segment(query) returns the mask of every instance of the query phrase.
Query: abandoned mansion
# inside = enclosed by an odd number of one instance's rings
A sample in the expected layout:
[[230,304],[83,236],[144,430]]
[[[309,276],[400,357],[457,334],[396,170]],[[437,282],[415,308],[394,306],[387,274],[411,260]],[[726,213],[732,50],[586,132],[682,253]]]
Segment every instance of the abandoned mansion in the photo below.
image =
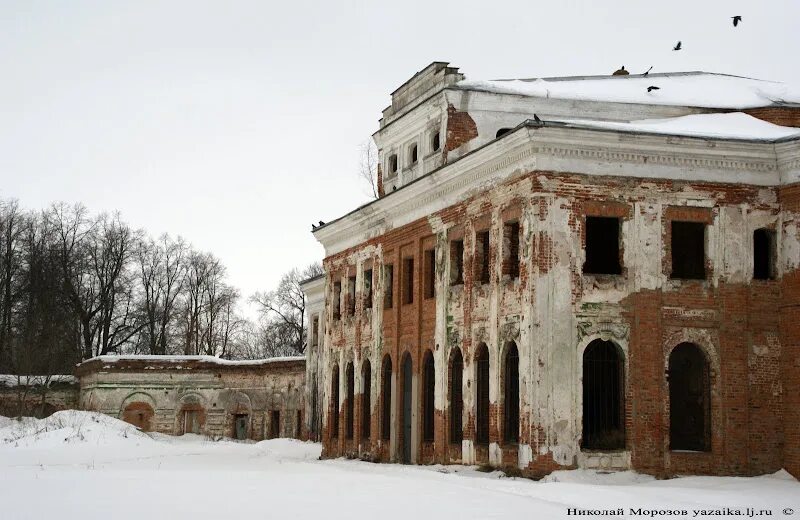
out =
[[305,384],[306,428],[323,441],[323,457],[347,456],[387,462],[484,464],[515,468],[532,477],[562,468],[632,469],[651,474],[760,474],[784,468],[800,477],[800,94],[779,83],[703,72],[485,81],[466,80],[457,68],[435,61],[395,90],[373,137],[379,150],[378,199],[312,231],[325,250],[324,274],[302,284],[308,298],[309,338]]

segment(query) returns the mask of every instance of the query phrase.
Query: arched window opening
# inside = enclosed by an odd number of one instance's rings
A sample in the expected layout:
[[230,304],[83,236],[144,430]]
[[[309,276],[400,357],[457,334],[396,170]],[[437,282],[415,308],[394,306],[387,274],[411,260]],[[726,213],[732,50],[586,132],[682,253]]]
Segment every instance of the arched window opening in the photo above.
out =
[[334,365],[332,370],[331,389],[331,438],[338,438],[339,424],[339,375],[338,366]]
[[500,128],[496,133],[496,138],[498,138],[508,133],[513,129],[510,128]]
[[690,343],[682,343],[673,349],[669,359],[668,377],[670,401],[670,450],[710,451],[710,367],[705,355],[698,346]]
[[392,154],[389,158],[389,164],[388,171],[389,169],[389,174],[392,175],[396,174],[398,170],[398,158],[396,154]]
[[411,165],[416,164],[416,163],[418,159],[418,148],[417,144],[413,144],[410,148],[409,153],[409,161]]
[[391,411],[392,389],[392,363],[390,358],[387,354],[384,358],[381,377],[382,389],[381,426],[381,438],[386,441],[390,440],[391,424]]
[[362,369],[363,391],[362,398],[361,431],[361,437],[364,439],[369,439],[371,435],[371,368],[369,360],[365,360]]
[[354,432],[354,371],[352,363],[348,363],[346,370],[346,398],[345,407],[346,437],[348,439],[352,439]]
[[450,389],[449,393],[450,397],[450,442],[454,444],[460,444],[463,439],[463,397],[462,393],[463,371],[463,360],[460,349],[456,348],[453,352],[450,369]]
[[591,342],[583,352],[583,423],[582,448],[587,449],[607,450],[624,449],[625,445],[624,416],[624,362],[619,348],[612,342],[598,339]]
[[518,350],[516,345],[513,341],[508,343],[505,359],[503,412],[504,416],[504,441],[507,443],[516,443],[519,439],[519,359]]
[[423,440],[427,442],[434,440],[434,421],[435,413],[434,409],[435,403],[435,368],[432,354],[428,351],[426,354],[424,364],[424,386],[423,409]]
[[440,132],[436,131],[433,135],[431,139],[431,150],[435,152],[439,150],[441,146]]
[[482,445],[488,445],[489,441],[489,355],[487,346],[482,342],[478,348],[475,360],[476,402],[476,443]]

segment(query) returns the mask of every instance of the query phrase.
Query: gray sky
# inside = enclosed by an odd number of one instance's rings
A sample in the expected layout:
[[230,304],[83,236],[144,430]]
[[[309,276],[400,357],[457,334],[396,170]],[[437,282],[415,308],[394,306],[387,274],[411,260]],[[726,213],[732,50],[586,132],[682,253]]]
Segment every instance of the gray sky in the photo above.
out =
[[[229,268],[231,280],[245,295],[273,286],[284,271],[322,258],[323,251],[310,234],[311,222],[332,220],[368,199],[357,175],[359,146],[376,130],[381,110],[390,103],[389,93],[432,60],[449,61],[472,79],[607,74],[624,64],[631,72],[693,70],[723,72],[800,84],[799,2],[795,0],[735,1],[470,1],[339,2],[151,1],[112,2],[3,0],[0,9],[0,197],[17,197],[25,208],[40,208],[52,201],[83,202],[94,212],[119,210],[127,222],[156,235],[167,231],[219,256]],[[735,30],[730,24],[732,15],[743,15],[743,23]],[[684,51],[671,52],[676,41],[682,39]]]

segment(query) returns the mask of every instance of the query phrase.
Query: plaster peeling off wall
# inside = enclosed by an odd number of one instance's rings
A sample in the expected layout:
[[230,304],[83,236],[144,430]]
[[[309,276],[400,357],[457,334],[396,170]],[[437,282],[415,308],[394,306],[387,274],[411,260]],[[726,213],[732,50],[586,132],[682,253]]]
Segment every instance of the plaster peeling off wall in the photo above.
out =
[[528,398],[534,405],[535,415],[532,422],[541,426],[544,437],[543,443],[535,447],[538,455],[546,455],[549,451],[557,463],[564,465],[573,465],[577,451],[579,433],[576,427],[576,411],[572,392],[563,389],[577,386],[574,355],[575,333],[572,305],[571,259],[577,258],[580,252],[575,249],[581,244],[578,235],[570,226],[570,204],[564,199],[556,198],[549,201],[534,228],[537,238],[533,254],[540,260],[532,276],[535,296],[532,312],[534,327],[532,335],[532,351],[538,354],[537,381],[531,386]]

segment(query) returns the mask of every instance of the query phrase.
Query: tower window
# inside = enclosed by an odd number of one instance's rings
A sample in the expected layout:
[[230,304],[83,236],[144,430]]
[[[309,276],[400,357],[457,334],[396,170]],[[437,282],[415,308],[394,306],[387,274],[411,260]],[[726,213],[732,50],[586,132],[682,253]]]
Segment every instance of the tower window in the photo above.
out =
[[775,278],[776,240],[776,235],[775,231],[764,229],[756,229],[753,234],[753,251],[754,255],[753,278],[761,280],[770,280]]
[[418,157],[418,148],[417,144],[413,144],[410,149],[409,154],[409,160],[412,165],[417,163]]
[[398,158],[396,154],[392,154],[389,158],[389,165],[388,169],[390,174],[394,174],[397,173],[398,167]]
[[436,131],[433,135],[431,139],[431,150],[435,152],[439,150],[441,146],[440,137],[440,132]]
[[585,221],[586,245],[585,249],[586,257],[582,272],[589,274],[608,274],[617,275],[621,274],[619,233],[620,227],[620,219],[615,217],[599,217],[587,216]]
[[705,224],[700,222],[671,221],[671,248],[672,268],[671,279],[697,279],[702,280],[706,278],[705,265]]

